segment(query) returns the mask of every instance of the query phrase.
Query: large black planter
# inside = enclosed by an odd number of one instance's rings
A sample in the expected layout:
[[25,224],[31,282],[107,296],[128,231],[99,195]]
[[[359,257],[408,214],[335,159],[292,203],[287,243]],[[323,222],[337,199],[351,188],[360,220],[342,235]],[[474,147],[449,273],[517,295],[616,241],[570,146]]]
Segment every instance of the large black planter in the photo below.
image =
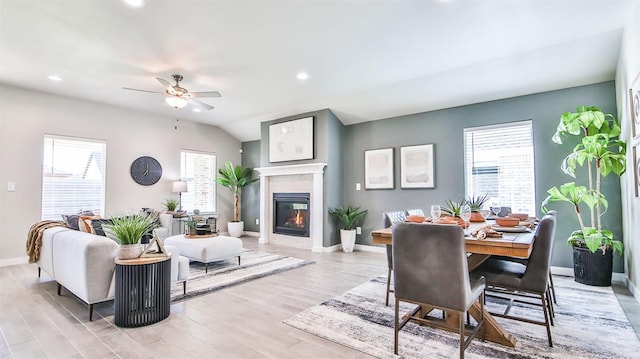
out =
[[604,254],[599,250],[593,253],[587,248],[573,247],[573,261],[575,281],[583,284],[595,286],[610,286],[611,284],[613,260],[613,251],[610,247]]

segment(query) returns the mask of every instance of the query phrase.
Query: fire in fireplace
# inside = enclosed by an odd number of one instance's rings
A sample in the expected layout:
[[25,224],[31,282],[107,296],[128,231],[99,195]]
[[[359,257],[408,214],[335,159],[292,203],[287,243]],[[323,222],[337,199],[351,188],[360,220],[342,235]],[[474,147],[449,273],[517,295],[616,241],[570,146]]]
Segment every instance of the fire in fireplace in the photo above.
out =
[[296,236],[309,237],[309,209],[310,193],[274,193],[273,198],[273,232],[275,233]]

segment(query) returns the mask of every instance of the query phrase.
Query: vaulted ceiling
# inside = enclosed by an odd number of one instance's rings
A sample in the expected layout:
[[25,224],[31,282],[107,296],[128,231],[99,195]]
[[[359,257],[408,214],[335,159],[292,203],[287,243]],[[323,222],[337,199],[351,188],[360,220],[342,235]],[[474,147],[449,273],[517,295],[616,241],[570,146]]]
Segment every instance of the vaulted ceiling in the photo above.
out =
[[[626,9],[630,0],[411,0],[146,0],[146,6],[137,9],[115,0],[0,0],[0,83],[92,101],[219,126],[243,142],[260,138],[260,122],[329,107],[345,125],[450,107],[606,81],[614,79]],[[166,105],[161,94],[122,90],[122,86],[163,92],[156,76],[170,80],[174,72],[185,76],[181,86],[191,91],[219,91],[223,97],[201,99],[216,109],[195,113],[191,105],[178,110]],[[307,80],[297,80],[296,75],[302,71],[310,75]],[[63,81],[48,81],[50,75],[59,76]]]

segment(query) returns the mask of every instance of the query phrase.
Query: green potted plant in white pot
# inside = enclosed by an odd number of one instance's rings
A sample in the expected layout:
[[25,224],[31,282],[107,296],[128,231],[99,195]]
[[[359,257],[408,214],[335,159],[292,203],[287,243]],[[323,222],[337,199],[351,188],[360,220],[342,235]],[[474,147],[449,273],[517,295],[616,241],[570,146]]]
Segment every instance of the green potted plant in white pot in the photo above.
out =
[[155,227],[152,216],[145,216],[138,214],[124,214],[124,215],[112,217],[109,224],[103,224],[103,228],[112,233],[116,240],[120,245],[117,254],[117,259],[131,259],[138,258],[142,253],[143,249],[140,240],[142,236],[152,231]]
[[[625,143],[617,138],[621,132],[614,115],[604,114],[599,108],[580,106],[575,113],[563,113],[553,138],[554,143],[562,144],[562,137],[570,135],[580,137],[580,141],[564,159],[561,166],[562,171],[577,180],[547,190],[548,195],[542,203],[542,210],[546,213],[548,204],[556,202],[565,202],[571,205],[576,215],[579,227],[570,234],[566,242],[573,247],[574,277],[576,281],[585,284],[599,286],[611,286],[613,252],[623,255],[623,243],[614,238],[612,231],[603,228],[602,219],[608,208],[608,202],[601,190],[602,179],[610,174],[621,176],[625,171]],[[585,207],[589,209],[586,222],[582,209]],[[581,171],[577,172],[579,166]]]
[[366,216],[367,212],[366,210],[362,210],[358,207],[347,206],[345,207],[337,207],[333,209],[329,209],[329,214],[335,217],[339,221],[341,243],[344,252],[353,252],[356,238],[356,228],[361,220]]
[[242,188],[259,180],[259,178],[251,179],[253,168],[244,168],[239,165],[235,166],[229,161],[225,163],[225,168],[219,169],[219,175],[216,179],[217,183],[228,188],[232,193],[234,197],[234,209],[233,220],[228,223],[228,227],[229,235],[233,237],[239,237],[242,235],[244,227],[244,222],[240,220],[240,197]]

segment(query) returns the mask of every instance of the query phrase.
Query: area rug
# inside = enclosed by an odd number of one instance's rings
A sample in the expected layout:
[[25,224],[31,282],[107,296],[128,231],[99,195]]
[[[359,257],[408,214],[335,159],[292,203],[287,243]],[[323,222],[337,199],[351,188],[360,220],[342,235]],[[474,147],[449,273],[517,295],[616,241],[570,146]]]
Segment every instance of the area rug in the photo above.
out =
[[250,250],[246,250],[241,253],[241,265],[238,265],[237,256],[228,260],[215,262],[208,264],[208,272],[205,274],[205,265],[201,263],[195,262],[190,262],[190,276],[187,282],[187,291],[184,295],[182,284],[177,284],[172,286],[171,295],[171,301],[175,302],[190,298],[207,293],[237,285],[256,279],[290,270],[314,263],[314,262],[292,257],[283,256],[264,252]]
[[[557,293],[555,325],[551,328],[554,347],[548,347],[546,327],[507,319],[496,318],[503,327],[517,338],[516,348],[509,348],[490,342],[473,341],[466,351],[466,358],[640,358],[640,343],[610,287],[592,287],[578,284],[571,278],[554,276],[554,283]],[[386,274],[359,286],[318,305],[310,308],[284,321],[288,325],[379,358],[449,358],[458,356],[458,334],[411,323],[407,324],[399,334],[399,357],[393,354],[394,320],[394,306],[385,307]],[[543,313],[539,308],[532,309],[519,305],[510,310],[513,315],[528,309],[527,313]],[[487,307],[491,311],[498,311],[505,306],[497,300],[488,299]],[[401,303],[401,312],[408,312],[414,305]]]

